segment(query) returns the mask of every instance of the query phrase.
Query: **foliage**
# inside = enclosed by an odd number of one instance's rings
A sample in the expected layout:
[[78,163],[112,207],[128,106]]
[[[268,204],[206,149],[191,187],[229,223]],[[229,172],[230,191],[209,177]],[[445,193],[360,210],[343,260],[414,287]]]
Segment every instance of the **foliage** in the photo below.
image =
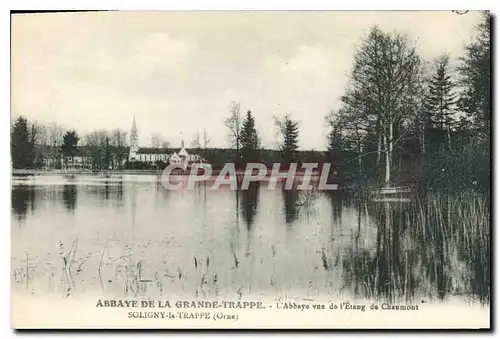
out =
[[490,188],[490,172],[491,160],[489,148],[479,144],[469,143],[461,147],[450,150],[442,150],[426,154],[424,161],[421,186],[426,189],[430,189],[439,191],[456,192],[464,191],[468,189],[483,192],[488,192]]
[[449,56],[445,54],[435,60],[435,73],[433,77],[429,82],[428,88],[428,93],[425,99],[425,107],[428,113],[426,118],[426,125],[428,128],[432,128],[440,130],[446,133],[448,146],[449,148],[451,145],[450,133],[454,126],[454,117],[456,110],[456,94],[454,90],[454,84],[451,79],[449,65]]
[[242,124],[241,132],[240,136],[241,144],[241,154],[245,162],[254,161],[258,160],[259,141],[255,125],[255,121],[250,110],[248,110],[247,115],[245,119]]
[[367,151],[367,145],[370,139],[376,140],[377,146],[377,166],[380,162],[382,152],[385,157],[385,184],[390,184],[393,164],[394,150],[398,143],[404,136],[407,127],[413,123],[420,109],[418,105],[419,84],[421,83],[421,63],[420,58],[406,36],[397,33],[391,34],[382,32],[378,27],[372,27],[367,37],[361,42],[354,59],[354,63],[349,85],[342,99],[342,107],[328,119],[336,129],[335,134],[341,134],[346,146],[358,154],[358,167],[362,173],[364,156],[373,152]]
[[461,64],[458,68],[460,75],[460,83],[465,89],[460,98],[459,103],[460,107],[471,116],[473,123],[473,128],[480,134],[479,136],[484,139],[489,139],[491,115],[491,51],[491,40],[490,36],[491,26],[491,16],[489,12],[483,12],[481,21],[477,28],[478,36],[465,47],[465,56],[461,58]]
[[299,142],[298,138],[299,132],[298,122],[291,119],[289,115],[285,114],[282,118],[274,117],[276,127],[277,127],[281,136],[282,140],[278,147],[281,154],[280,154],[282,162],[287,165],[292,162],[297,161],[298,142]]
[[33,163],[33,147],[32,140],[28,131],[28,123],[26,118],[20,116],[15,122],[11,130],[11,153],[12,165],[14,169],[28,168],[32,167]]
[[63,155],[67,157],[73,158],[77,153],[77,145],[79,141],[79,138],[75,130],[71,130],[73,131],[67,131],[63,137],[63,142],[61,146],[61,150]]

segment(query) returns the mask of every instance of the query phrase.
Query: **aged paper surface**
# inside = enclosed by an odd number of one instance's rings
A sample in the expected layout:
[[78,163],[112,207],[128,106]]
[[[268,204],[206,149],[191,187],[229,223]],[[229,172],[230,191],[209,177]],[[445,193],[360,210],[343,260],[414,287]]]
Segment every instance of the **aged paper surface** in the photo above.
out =
[[490,15],[481,11],[357,12],[342,11],[272,12],[229,12],[118,11],[104,12],[12,14],[11,204],[11,322],[13,328],[264,328],[359,329],[490,328],[490,114]]

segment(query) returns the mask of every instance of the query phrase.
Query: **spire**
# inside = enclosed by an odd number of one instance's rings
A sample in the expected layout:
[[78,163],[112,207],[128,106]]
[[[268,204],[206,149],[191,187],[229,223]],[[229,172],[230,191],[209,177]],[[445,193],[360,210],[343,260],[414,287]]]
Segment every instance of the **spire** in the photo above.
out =
[[181,144],[181,148],[184,148],[184,140],[182,140]]
[[137,130],[135,117],[134,115],[133,121],[131,133],[135,135],[137,135]]
[[131,152],[137,152],[139,151],[138,140],[138,134],[136,124],[135,116],[134,115],[132,127],[130,135],[130,144]]

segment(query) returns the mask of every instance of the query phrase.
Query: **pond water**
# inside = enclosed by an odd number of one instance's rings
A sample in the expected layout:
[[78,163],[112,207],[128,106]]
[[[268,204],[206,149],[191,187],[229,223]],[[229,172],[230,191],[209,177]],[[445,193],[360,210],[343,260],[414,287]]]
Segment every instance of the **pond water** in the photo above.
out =
[[[484,247],[485,239],[489,240],[489,225],[482,225],[489,216],[489,211],[464,212],[460,219],[446,219],[438,213],[422,216],[422,203],[411,199],[361,202],[339,191],[288,191],[255,184],[247,191],[233,191],[228,188],[213,190],[200,183],[193,190],[167,191],[156,176],[139,175],[102,177],[41,175],[37,176],[12,177],[11,239],[12,243],[11,273],[13,289],[34,294],[57,294],[63,297],[80,294],[114,297],[168,297],[221,298],[271,296],[310,299],[323,297],[356,299],[403,300],[407,302],[436,301],[457,297],[465,300],[489,300],[489,248]],[[467,226],[465,219],[486,217],[472,222]],[[431,210],[437,202],[423,202]]]

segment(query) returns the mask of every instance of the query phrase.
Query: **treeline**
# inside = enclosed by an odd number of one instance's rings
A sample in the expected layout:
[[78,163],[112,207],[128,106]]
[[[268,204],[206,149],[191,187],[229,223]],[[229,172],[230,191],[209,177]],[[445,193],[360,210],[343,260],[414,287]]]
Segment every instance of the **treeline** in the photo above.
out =
[[[397,32],[387,33],[374,26],[360,43],[355,54],[348,85],[341,99],[341,106],[327,114],[326,119],[329,129],[325,152],[315,151],[299,151],[300,139],[300,123],[287,114],[272,118],[279,138],[277,150],[263,149],[252,110],[242,110],[239,102],[230,103],[229,116],[224,122],[232,145],[231,149],[208,148],[210,141],[204,132],[202,141],[199,132],[194,135],[189,153],[199,154],[215,167],[220,167],[229,162],[234,162],[239,169],[249,162],[261,162],[270,166],[277,161],[286,165],[292,162],[332,162],[341,179],[360,183],[394,185],[410,183],[425,187],[461,189],[472,186],[487,190],[490,179],[491,64],[490,53],[490,12],[483,12],[476,36],[466,45],[458,67],[453,68],[449,55],[444,54],[431,61],[426,61],[421,58],[407,36]],[[127,133],[120,130],[109,131],[101,130],[87,134],[81,139],[74,130],[65,131],[57,125],[41,126],[29,123],[21,116],[12,127],[11,149],[14,168],[38,167],[48,157],[56,167],[61,155],[70,161],[76,155],[84,155],[91,158],[93,168],[121,168],[128,155]],[[152,145],[157,152],[173,153],[169,144],[153,134]],[[125,166],[141,168],[152,167],[147,164],[129,164],[125,161]]]
[[390,185],[415,184],[425,187],[457,189],[474,186],[484,189],[489,188],[490,164],[490,119],[491,115],[490,94],[491,71],[490,66],[490,15],[485,11],[478,26],[476,37],[467,45],[456,69],[451,66],[450,56],[445,53],[429,63],[421,58],[407,36],[397,32],[391,33],[384,32],[375,26],[361,42],[356,51],[348,85],[341,99],[341,107],[325,116],[330,129],[326,140],[327,151],[323,153],[315,152],[308,154],[299,151],[299,123],[287,115],[273,119],[281,140],[277,151],[269,152],[261,149],[254,116],[250,110],[242,115],[239,103],[232,103],[229,116],[225,122],[235,151],[232,155],[241,168],[248,161],[280,161],[284,163],[307,161],[319,162],[326,161],[333,163],[344,181]]
[[[52,169],[60,169],[67,165],[74,165],[74,157],[85,157],[85,165],[89,168],[100,170],[105,169],[162,169],[168,164],[160,161],[154,164],[136,161],[132,163],[128,163],[129,146],[127,132],[117,129],[112,131],[98,130],[87,134],[82,137],[74,130],[67,130],[63,127],[55,123],[44,125],[29,121],[21,116],[14,121],[11,131],[11,151],[13,168],[18,169],[30,168],[35,169],[47,168]],[[299,151],[288,145],[286,153],[282,157],[282,150],[262,149],[256,133],[252,112],[247,112],[247,117],[242,121],[242,126],[238,131],[238,146],[234,149],[206,147],[210,140],[204,135],[204,142],[200,142],[199,132],[195,134],[191,143],[191,147],[185,148],[189,154],[199,154],[216,168],[222,168],[226,163],[235,161],[239,164],[244,166],[247,161],[258,161],[269,166],[278,161],[321,162],[325,161],[324,152],[318,151]],[[149,153],[160,153],[171,154],[180,150],[173,148],[157,134],[153,134],[151,146],[145,149]],[[299,129],[295,128],[294,132],[289,134],[297,133]],[[289,118],[287,124],[291,126]]]
[[[280,137],[278,144],[277,150],[267,150],[263,148],[255,126],[255,119],[251,111],[247,109],[246,114],[241,114],[240,103],[232,101],[230,109],[230,115],[225,121],[225,125],[228,129],[230,141],[234,149],[231,160],[235,163],[237,168],[243,168],[247,162],[260,162],[268,164],[270,167],[274,163],[279,162],[286,166],[293,162],[325,162],[324,152],[312,151],[299,151],[299,122],[294,120],[287,114],[280,117],[274,116],[274,124]],[[211,159],[208,155],[206,159]]]
[[127,133],[118,129],[111,131],[99,130],[86,134],[81,138],[75,130],[67,130],[63,127],[55,123],[44,125],[29,121],[21,115],[15,120],[11,129],[11,157],[13,169],[23,169],[28,168],[39,169],[43,168],[54,169],[59,169],[74,163],[76,157],[84,157],[86,162],[82,165],[95,169],[122,169],[124,161],[128,155]]
[[484,188],[489,187],[490,148],[490,120],[491,115],[490,92],[491,73],[490,64],[490,14],[485,12],[477,29],[477,36],[467,45],[456,69],[451,68],[449,55],[444,54],[432,61],[432,66],[428,68],[406,36],[399,33],[387,33],[374,26],[358,47],[354,60],[349,83],[342,98],[342,107],[326,116],[330,127],[328,142],[329,158],[341,160],[349,175],[359,180],[374,180],[389,185],[395,182],[415,182],[428,187],[443,187],[460,189],[465,186],[480,185]]

